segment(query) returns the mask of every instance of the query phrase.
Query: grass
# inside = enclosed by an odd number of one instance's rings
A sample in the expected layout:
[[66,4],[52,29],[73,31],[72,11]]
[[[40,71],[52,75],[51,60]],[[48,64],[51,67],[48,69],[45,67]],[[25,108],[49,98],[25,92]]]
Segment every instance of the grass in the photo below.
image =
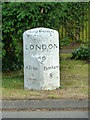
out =
[[68,58],[72,55],[70,54],[60,54],[60,78],[61,80],[60,84],[61,84],[60,88],[59,88],[55,90],[43,90],[39,91],[31,90],[24,90],[24,85],[23,70],[18,71],[14,72],[4,73],[2,75],[2,95],[3,99],[65,99],[63,98],[68,99],[84,99],[88,98],[88,65],[86,61],[76,60],[71,60]]

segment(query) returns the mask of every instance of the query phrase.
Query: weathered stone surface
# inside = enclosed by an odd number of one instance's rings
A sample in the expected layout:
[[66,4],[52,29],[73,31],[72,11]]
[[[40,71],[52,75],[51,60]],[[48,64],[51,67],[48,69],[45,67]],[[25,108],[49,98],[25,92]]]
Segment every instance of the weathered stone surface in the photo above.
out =
[[59,35],[57,31],[55,30],[50,29],[46,28],[37,28],[29,30],[28,30],[24,32],[23,37],[24,56],[24,88],[27,89],[45,90],[51,89],[50,90],[58,88],[60,85],[60,81],[59,64]]

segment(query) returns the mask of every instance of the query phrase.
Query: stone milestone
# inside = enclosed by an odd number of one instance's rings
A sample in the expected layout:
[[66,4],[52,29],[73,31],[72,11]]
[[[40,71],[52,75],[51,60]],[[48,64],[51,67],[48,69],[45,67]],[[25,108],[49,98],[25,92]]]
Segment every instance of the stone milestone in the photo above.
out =
[[28,30],[23,33],[23,38],[24,62],[24,88],[27,89],[44,90],[50,90],[54,89],[59,88],[60,84],[60,80],[59,61],[59,35],[57,31],[52,29],[46,28],[33,28],[35,29]]

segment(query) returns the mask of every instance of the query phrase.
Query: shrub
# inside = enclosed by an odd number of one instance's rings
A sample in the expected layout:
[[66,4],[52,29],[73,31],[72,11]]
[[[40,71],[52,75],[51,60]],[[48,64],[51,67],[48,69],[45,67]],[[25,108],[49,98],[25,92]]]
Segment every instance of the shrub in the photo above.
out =
[[[83,10],[85,6],[86,9],[87,4],[81,3],[65,3],[59,2],[61,3],[55,2],[15,2],[3,2],[2,5],[2,71],[15,70],[23,68],[23,34],[26,30],[39,27],[44,27],[54,29],[59,31],[60,26],[64,25],[63,26],[65,29],[66,27],[66,36],[69,36],[69,39],[72,35],[73,37],[72,32],[70,26],[74,25],[78,26],[82,28],[83,23],[85,20],[84,21],[84,16],[87,11],[87,9]],[[68,44],[68,38],[65,38],[65,40],[61,40],[60,43],[60,47],[62,47],[64,45]],[[62,37],[64,36],[62,33]],[[80,11],[82,12],[77,12]],[[71,16],[73,15],[74,17]],[[72,20],[73,17],[73,22]],[[77,20],[77,25],[76,23]],[[79,14],[76,14],[77,13]]]
[[2,41],[2,68],[3,72],[6,71],[11,70],[15,70],[23,68],[23,34],[26,30],[39,27],[44,27],[53,29],[58,30],[61,22],[60,19],[66,15],[66,13],[64,12],[67,8],[67,3],[63,4],[64,3],[50,3],[42,2],[44,3],[38,2],[29,2],[28,5],[26,1],[25,3],[20,2],[12,3],[13,2],[6,3],[8,2],[3,2],[2,5]]
[[71,59],[83,59],[88,60],[90,58],[90,54],[88,48],[88,46],[82,46],[80,47],[74,51],[73,50]]

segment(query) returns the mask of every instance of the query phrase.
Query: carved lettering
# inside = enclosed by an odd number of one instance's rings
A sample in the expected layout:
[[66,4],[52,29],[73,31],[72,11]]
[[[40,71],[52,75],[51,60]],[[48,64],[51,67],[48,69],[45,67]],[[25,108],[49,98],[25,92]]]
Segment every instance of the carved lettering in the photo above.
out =
[[53,47],[51,43],[48,47],[50,49],[54,48]]
[[50,49],[54,49],[58,48],[56,44],[51,44],[47,45],[44,44],[40,45],[30,45],[30,50],[43,50]]
[[38,59],[42,62],[44,62],[46,59],[46,57],[44,56],[39,56]]
[[45,29],[45,31],[41,29],[42,30],[36,31],[28,31],[29,34],[32,33],[44,32],[50,33],[54,33],[54,31],[50,31],[48,30],[46,31]]
[[53,47],[58,48],[56,44],[53,45],[55,46]]
[[41,49],[41,45],[36,45],[36,50],[39,49]]
[[43,51],[44,50],[48,47],[44,44],[42,46]]
[[33,50],[34,49],[34,45],[30,45],[30,50]]
[[37,70],[38,68],[30,66],[26,66],[25,68],[29,70]]
[[45,65],[44,70],[49,70],[58,68],[60,66],[54,66],[46,67]]
[[50,79],[54,78],[53,77],[53,73],[50,73]]

